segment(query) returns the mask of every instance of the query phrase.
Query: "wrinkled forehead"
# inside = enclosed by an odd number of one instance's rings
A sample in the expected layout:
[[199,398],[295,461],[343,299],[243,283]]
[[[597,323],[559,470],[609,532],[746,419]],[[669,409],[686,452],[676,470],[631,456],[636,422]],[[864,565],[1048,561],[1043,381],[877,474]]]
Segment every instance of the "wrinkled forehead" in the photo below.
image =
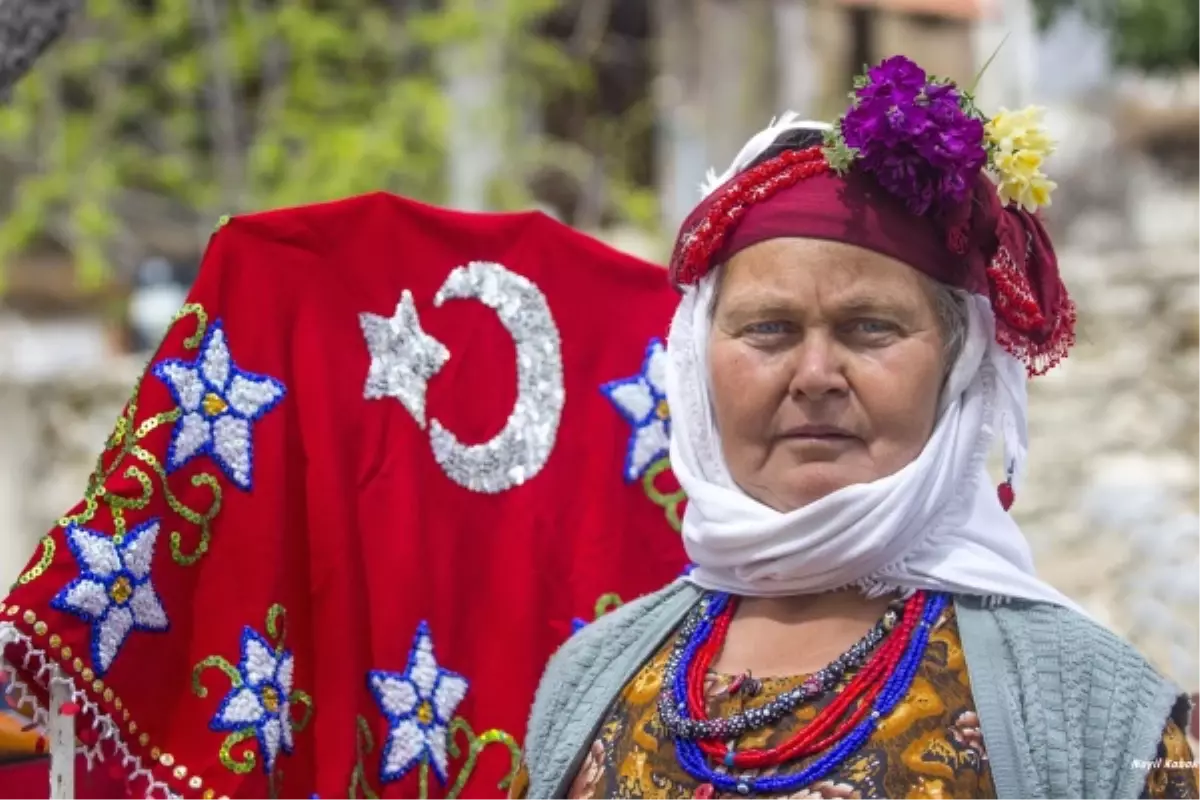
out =
[[758,243],[739,252],[714,274],[713,304],[727,309],[760,306],[802,306],[815,303],[861,307],[904,304],[916,305],[931,302],[935,289],[934,282],[917,269],[897,259],[854,245],[828,240],[800,238],[779,238]]

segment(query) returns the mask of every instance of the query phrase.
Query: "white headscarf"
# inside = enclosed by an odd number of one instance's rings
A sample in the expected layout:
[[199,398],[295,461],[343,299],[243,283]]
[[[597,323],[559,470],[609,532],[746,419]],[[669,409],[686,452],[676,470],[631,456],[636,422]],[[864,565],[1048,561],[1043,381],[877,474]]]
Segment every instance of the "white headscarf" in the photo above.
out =
[[[681,530],[686,550],[695,567],[689,577],[700,587],[748,596],[778,596],[818,593],[856,585],[871,595],[894,590],[928,589],[1000,598],[1014,597],[1051,602],[1079,610],[1072,601],[1036,577],[1030,549],[1018,526],[1001,506],[985,464],[999,424],[1014,485],[1019,479],[1027,447],[1025,367],[995,342],[994,319],[987,297],[967,295],[968,323],[965,344],[948,378],[934,430],[919,456],[897,473],[873,482],[845,487],[795,511],[781,513],[753,499],[735,484],[724,460],[712,406],[707,354],[715,270],[685,292],[669,332],[666,391],[672,417],[670,456],[673,470],[689,499]],[[723,177],[709,176],[709,191],[752,162],[785,129],[813,125],[788,116],[750,141]]]

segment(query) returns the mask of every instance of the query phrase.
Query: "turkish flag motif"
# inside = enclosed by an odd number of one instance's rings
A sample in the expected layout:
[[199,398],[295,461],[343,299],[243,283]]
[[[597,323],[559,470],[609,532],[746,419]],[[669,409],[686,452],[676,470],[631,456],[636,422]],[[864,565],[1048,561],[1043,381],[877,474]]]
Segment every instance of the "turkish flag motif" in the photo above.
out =
[[675,298],[661,269],[615,251],[539,214],[462,214],[375,194],[332,203],[232,218],[214,234],[189,301],[159,348],[108,442],[81,502],[48,534],[0,611],[0,646],[14,678],[44,705],[53,676],[71,681],[82,744],[118,760],[134,794],[168,790],[183,796],[499,796],[510,779],[534,689],[548,657],[582,621],[668,582],[685,566],[676,528],[683,501],[665,458],[670,419],[662,389],[662,347]]

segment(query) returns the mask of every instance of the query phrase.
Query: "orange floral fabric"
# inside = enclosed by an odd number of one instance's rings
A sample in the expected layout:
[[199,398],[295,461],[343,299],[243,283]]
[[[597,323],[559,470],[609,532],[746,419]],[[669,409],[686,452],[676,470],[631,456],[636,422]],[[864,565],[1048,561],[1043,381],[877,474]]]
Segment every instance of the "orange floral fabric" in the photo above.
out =
[[[906,697],[881,723],[864,747],[833,773],[787,796],[794,798],[992,798],[996,795],[973,701],[953,606],[947,609],[931,634],[929,648]],[[569,798],[691,798],[699,785],[677,762],[673,740],[661,724],[656,707],[663,670],[673,642],[669,640],[630,682],[610,710],[568,792]],[[1148,773],[1145,798],[1197,798],[1195,770],[1172,768],[1169,762],[1191,761],[1191,751],[1181,730],[1173,721],[1167,726],[1160,750],[1165,759]],[[712,674],[706,684],[710,715],[726,715],[742,709],[761,706],[770,698],[800,684],[807,676],[765,679],[757,698],[729,692],[732,677]],[[770,731],[747,734],[738,740],[737,749],[771,747],[784,742],[834,699],[832,694],[804,707]],[[512,785],[511,797],[523,798],[529,782],[523,769]],[[796,773],[819,755],[786,765],[784,773]]]

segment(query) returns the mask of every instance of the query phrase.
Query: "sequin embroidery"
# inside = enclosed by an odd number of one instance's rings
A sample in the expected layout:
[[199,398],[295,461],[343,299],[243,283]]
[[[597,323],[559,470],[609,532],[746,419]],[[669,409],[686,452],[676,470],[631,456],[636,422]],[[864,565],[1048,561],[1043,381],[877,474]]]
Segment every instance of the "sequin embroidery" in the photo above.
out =
[[391,318],[364,312],[359,315],[360,324],[370,356],[370,364],[363,392],[364,398],[372,400],[391,396],[399,401],[423,430],[426,424],[425,411],[427,383],[445,364],[450,356],[446,346],[422,330],[411,292],[405,289]]
[[[174,513],[199,530],[198,541],[190,553],[184,550],[182,532],[171,531],[169,541],[172,557],[179,565],[190,566],[200,560],[207,551],[211,532],[211,525],[221,508],[222,486],[214,473],[202,470],[190,476],[191,487],[207,489],[211,499],[206,508],[198,508],[182,501],[174,493],[168,479],[168,471],[155,453],[143,446],[143,441],[159,427],[179,420],[184,411],[177,407],[148,416],[138,421],[138,405],[147,369],[133,390],[132,395],[98,459],[84,492],[84,506],[79,512],[59,518],[58,525],[63,528],[85,525],[95,519],[102,506],[110,513],[114,541],[119,541],[127,531],[127,512],[145,510],[157,494]],[[185,351],[197,350],[204,339],[208,324],[207,314],[199,304],[186,304],[177,314],[172,326],[187,318],[195,317],[196,331],[181,342]],[[133,497],[113,491],[110,482],[117,474],[134,481],[140,491]],[[36,565],[24,577],[36,578]],[[158,476],[157,487],[152,476]]]
[[24,585],[40,577],[52,563],[57,546],[53,535],[47,535],[40,540],[39,545],[42,554],[37,561],[18,577],[17,584]]
[[287,391],[278,379],[241,370],[233,360],[222,323],[218,320],[208,329],[195,360],[165,359],[154,365],[152,373],[167,386],[182,413],[176,422],[167,455],[167,472],[174,472],[200,455],[209,454],[230,481],[243,490],[251,490],[253,465],[253,425],[264,415],[278,405]]
[[601,386],[601,391],[633,429],[627,445],[623,474],[629,484],[640,478],[647,497],[656,505],[664,509],[668,522],[675,531],[681,531],[681,509],[687,498],[682,488],[664,489],[659,486],[659,478],[667,474],[673,480],[669,458],[671,419],[666,397],[665,383],[667,356],[663,342],[656,338],[649,341],[640,371],[633,376],[612,381]]
[[418,763],[429,762],[439,780],[445,785],[447,778],[447,749],[450,723],[457,707],[466,695],[468,684],[465,678],[440,666],[434,655],[432,638],[428,624],[422,621],[418,627],[404,673],[373,670],[367,676],[368,687],[388,722],[388,739],[381,764],[380,779],[385,784],[402,778]]
[[643,476],[656,461],[668,457],[671,420],[666,398],[665,382],[667,361],[665,345],[657,338],[651,340],[647,347],[641,369],[633,376],[612,381],[601,386],[601,391],[612,403],[621,415],[633,428],[627,447],[623,473],[627,482],[632,482]]
[[[679,488],[668,458],[664,457],[655,461],[649,468],[642,477],[643,490],[650,501],[664,510],[668,523],[675,532],[680,532],[682,525],[682,509],[687,499],[686,492]],[[672,490],[664,490],[659,488],[658,483],[659,478],[664,475],[668,476],[671,482],[676,484],[676,488]]]
[[95,675],[104,676],[132,631],[163,632],[169,629],[168,617],[151,581],[151,567],[160,525],[158,519],[151,519],[128,532],[119,542],[104,534],[72,525],[65,531],[65,540],[80,569],[80,575],[67,584],[50,602],[51,608],[77,616],[91,624],[91,652]]
[[[279,752],[290,755],[293,751],[294,733],[303,730],[312,714],[312,700],[306,693],[293,687],[295,662],[292,652],[285,648],[286,632],[282,624],[286,613],[283,606],[276,604],[268,611],[266,637],[249,626],[244,627],[240,643],[240,661],[236,668],[222,656],[211,656],[198,663],[193,671],[193,692],[203,699],[208,692],[199,679],[206,669],[216,669],[226,675],[231,686],[209,723],[210,730],[229,733],[220,748],[219,759],[226,768],[238,774],[249,773],[258,761],[251,749],[244,750],[239,758],[232,755],[233,748],[251,739],[257,739],[265,773],[274,776]],[[298,722],[292,715],[293,706],[304,707],[304,715]]]
[[[620,596],[615,593],[607,593],[598,598],[594,607],[594,615],[593,620],[597,620],[607,613],[616,609],[622,606],[623,602]],[[572,633],[576,633],[590,622],[578,617],[572,620]]]
[[435,296],[435,307],[456,299],[475,299],[494,310],[516,345],[517,400],[502,430],[489,441],[474,445],[464,444],[435,418],[430,425],[430,439],[436,461],[451,480],[474,492],[493,494],[517,487],[539,474],[549,459],[555,443],[565,401],[561,338],[544,293],[531,281],[494,262],[474,262],[453,270]]
[[[465,755],[457,740],[459,732],[466,740],[465,760],[458,772],[454,782],[445,795],[449,800],[461,797],[464,790],[478,763],[480,756],[487,747],[494,744],[502,745],[507,751],[509,762],[509,770],[496,786],[502,791],[509,790],[521,768],[521,750],[514,737],[500,729],[491,729],[477,735],[463,717],[455,717],[450,723],[447,750],[450,759],[457,759]],[[380,794],[372,786],[367,776],[365,761],[374,749],[374,742],[369,723],[360,715],[357,719],[356,744],[357,759],[346,795],[350,799],[366,798],[370,800],[378,800]],[[428,760],[422,760],[419,767],[417,797],[423,800],[429,797],[428,773],[429,767]]]

